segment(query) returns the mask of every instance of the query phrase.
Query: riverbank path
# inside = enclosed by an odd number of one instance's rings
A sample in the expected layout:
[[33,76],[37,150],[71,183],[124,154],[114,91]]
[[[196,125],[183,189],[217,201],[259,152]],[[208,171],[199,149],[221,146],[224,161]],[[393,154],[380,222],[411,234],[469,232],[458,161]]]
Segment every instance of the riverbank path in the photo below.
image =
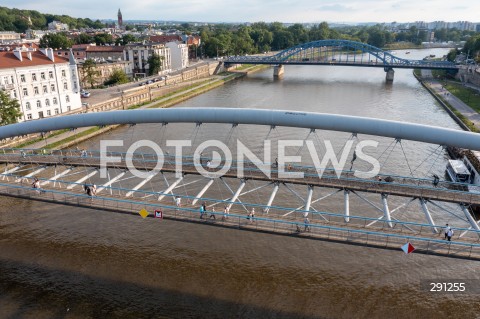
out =
[[[434,78],[430,70],[422,70],[422,77],[426,85],[427,85],[445,101],[447,102],[458,111],[472,122],[476,127],[480,128],[480,114],[454,95],[444,88],[442,82]],[[469,85],[472,89],[480,90],[479,88]]]

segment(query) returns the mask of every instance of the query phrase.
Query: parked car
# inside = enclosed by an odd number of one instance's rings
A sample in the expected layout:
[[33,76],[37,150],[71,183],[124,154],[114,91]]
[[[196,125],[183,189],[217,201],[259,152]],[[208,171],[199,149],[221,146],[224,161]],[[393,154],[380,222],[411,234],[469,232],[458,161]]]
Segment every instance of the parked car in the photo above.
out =
[[80,94],[81,94],[81,97],[86,98],[90,97],[90,92],[82,90]]

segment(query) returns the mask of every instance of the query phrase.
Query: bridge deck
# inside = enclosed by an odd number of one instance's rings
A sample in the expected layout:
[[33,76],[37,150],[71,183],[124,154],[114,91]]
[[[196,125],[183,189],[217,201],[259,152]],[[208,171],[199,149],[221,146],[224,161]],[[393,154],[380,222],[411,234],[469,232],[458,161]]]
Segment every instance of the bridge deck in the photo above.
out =
[[[405,178],[401,180],[394,179],[393,182],[382,182],[372,179],[360,179],[349,175],[338,177],[328,173],[323,174],[321,178],[311,169],[296,167],[288,172],[304,172],[304,178],[278,178],[278,171],[273,171],[270,178],[254,167],[245,166],[244,178],[272,182],[307,185],[374,193],[379,193],[412,198],[421,198],[463,204],[480,205],[480,193],[469,192],[462,186],[448,184],[444,187],[435,187],[426,180],[411,179]],[[82,166],[99,168],[101,164],[99,157],[58,156],[54,155],[33,155],[25,157],[14,155],[0,154],[0,163],[16,163],[44,165]],[[157,165],[157,161],[134,159],[133,164],[140,170],[152,170]],[[184,162],[182,168],[184,174],[201,175],[193,163]],[[166,162],[161,169],[162,172],[176,172],[175,164]],[[233,178],[238,178],[237,170],[234,166],[222,176]],[[112,168],[129,169],[123,157],[120,163],[110,164]],[[211,177],[217,177],[212,170]],[[450,189],[456,187],[458,189]]]
[[437,69],[448,70],[450,69],[455,70],[459,68],[454,65],[446,65],[422,64],[416,64],[394,63],[385,64],[381,62],[371,62],[365,61],[361,62],[349,61],[331,61],[314,60],[306,61],[284,60],[271,60],[249,59],[238,60],[232,59],[228,59],[223,62],[228,66],[229,65],[241,64],[262,65],[314,65],[337,66],[344,66],[367,67],[385,68],[388,67],[392,68],[409,69]]
[[90,197],[82,193],[69,192],[47,188],[40,190],[36,190],[24,185],[15,185],[11,183],[0,183],[0,195],[4,195],[55,203],[134,214],[144,208],[151,213],[156,209],[162,209],[164,218],[253,231],[258,231],[314,239],[326,240],[381,248],[398,250],[406,242],[412,243],[416,248],[418,252],[443,256],[480,260],[480,244],[477,237],[454,238],[451,243],[440,239],[439,235],[426,232],[404,232],[404,228],[386,228],[380,225],[366,230],[354,223],[326,222],[311,223],[307,231],[303,222],[285,218],[281,219],[263,216],[257,217],[253,220],[248,219],[246,215],[237,213],[230,213],[226,219],[222,213],[208,212],[208,216],[212,214],[216,215],[215,219],[206,218],[200,219],[198,209],[186,206],[180,208],[156,202],[151,199],[147,201],[137,201],[127,200],[116,196]]

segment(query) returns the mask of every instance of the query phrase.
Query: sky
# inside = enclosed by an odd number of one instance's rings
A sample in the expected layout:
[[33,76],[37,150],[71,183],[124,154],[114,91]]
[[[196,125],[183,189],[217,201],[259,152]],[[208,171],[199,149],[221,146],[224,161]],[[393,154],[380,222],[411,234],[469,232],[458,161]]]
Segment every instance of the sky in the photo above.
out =
[[117,11],[121,9],[124,20],[156,20],[202,22],[263,22],[307,23],[311,22],[318,23],[324,21],[332,23],[385,22],[445,21],[450,22],[461,21],[480,22],[480,1],[476,0],[330,0],[177,0],[162,1],[154,0],[85,0],[78,1],[66,0],[1,0],[0,6],[14,8],[36,10],[43,13],[64,14],[78,18],[105,19],[116,19]]

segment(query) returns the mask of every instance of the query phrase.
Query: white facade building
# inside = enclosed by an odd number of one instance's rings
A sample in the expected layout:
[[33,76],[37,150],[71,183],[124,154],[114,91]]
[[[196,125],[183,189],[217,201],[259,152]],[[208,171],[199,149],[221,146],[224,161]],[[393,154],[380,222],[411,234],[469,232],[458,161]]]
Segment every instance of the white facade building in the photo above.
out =
[[12,43],[17,42],[21,40],[21,38],[20,34],[15,32],[9,31],[4,31],[0,32],[0,43]]
[[149,69],[148,62],[148,58],[155,53],[156,54],[161,57],[163,57],[161,61],[162,65],[160,73],[164,73],[169,72],[172,68],[171,53],[170,49],[162,44],[133,44],[129,45],[126,45],[124,49],[124,60],[129,61],[133,63],[133,70],[134,76],[138,74],[148,74]]
[[69,29],[69,28],[68,24],[62,23],[58,21],[53,21],[49,23],[48,24],[48,28],[49,30],[64,31],[68,31]]
[[183,69],[189,66],[189,61],[188,48],[187,44],[178,42],[169,42],[164,45],[169,48],[171,53],[171,68],[174,70]]
[[52,49],[44,49],[38,50],[34,49],[24,50],[17,49],[13,51],[0,52],[0,88],[6,91],[13,98],[17,99],[21,107],[22,117],[19,121],[25,121],[58,115],[73,110],[78,109],[82,107],[79,91],[79,84],[77,67],[72,54],[69,59],[61,57],[55,56]]

